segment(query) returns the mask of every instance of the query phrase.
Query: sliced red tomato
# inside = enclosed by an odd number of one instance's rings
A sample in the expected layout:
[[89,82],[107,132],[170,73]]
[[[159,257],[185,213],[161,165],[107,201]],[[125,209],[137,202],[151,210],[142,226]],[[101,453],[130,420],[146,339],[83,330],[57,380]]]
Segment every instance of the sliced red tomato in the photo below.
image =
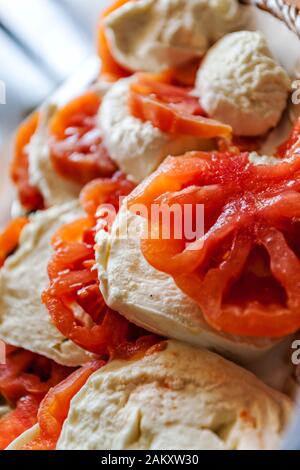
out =
[[122,6],[130,0],[115,0],[109,7],[105,9],[100,18],[98,29],[98,53],[100,57],[101,61],[101,76],[109,81],[114,81],[120,78],[123,78],[130,75],[131,72],[122,67],[114,58],[110,50],[109,44],[106,35],[105,31],[104,20],[108,15]]
[[[52,282],[50,287],[43,295],[43,300],[48,310],[53,322],[62,334],[81,347],[96,354],[110,356],[116,355],[120,345],[122,345],[121,352],[132,350],[136,347],[141,350],[143,343],[132,344],[132,338],[134,339],[139,329],[129,323],[126,319],[107,307],[101,295],[95,272],[89,269],[80,271],[76,272],[72,271],[57,278]],[[75,314],[72,305],[76,301],[83,310],[83,315],[79,318]],[[145,331],[142,336],[146,336]],[[153,342],[153,338],[149,340]]]
[[[149,237],[142,241],[142,250],[145,257],[152,266],[172,276],[180,288],[198,303],[207,322],[217,330],[235,335],[281,337],[297,331],[300,327],[300,248],[299,241],[300,229],[298,221],[300,214],[300,158],[292,158],[274,165],[263,165],[255,166],[249,163],[247,154],[226,154],[191,152],[185,156],[175,158],[171,157],[129,197],[128,203],[132,211],[135,204],[145,204],[149,211]],[[166,205],[170,208],[175,204],[180,206],[184,225],[189,216],[195,225],[195,207],[200,204],[204,207],[204,235],[197,239],[188,240],[183,232],[181,237],[175,237],[171,229],[169,238],[164,238],[161,220],[156,227],[150,217],[152,203]],[[185,216],[184,207],[188,204],[193,206],[192,215]],[[151,236],[155,227],[156,238]]]
[[0,234],[0,267],[3,265],[6,259],[17,247],[19,243],[19,239],[22,231],[25,225],[29,222],[28,218],[24,217],[13,219],[13,220],[9,222],[5,228]]
[[83,95],[75,99],[57,111],[53,117],[50,124],[50,132],[53,137],[50,142],[51,158],[54,168],[62,177],[82,185],[98,177],[110,176],[116,171],[117,167],[111,159],[105,146],[102,141],[101,133],[96,124],[97,114],[101,101],[97,94],[88,92]]
[[48,265],[48,274],[51,281],[59,277],[68,276],[69,269],[72,269],[73,271],[82,267],[84,262],[93,258],[93,247],[88,245],[84,243],[74,242],[70,242],[55,253]]
[[56,445],[64,422],[68,414],[71,400],[81,389],[92,374],[100,368],[105,365],[105,361],[93,361],[75,372],[57,386],[51,389],[43,401],[38,412],[39,436],[28,444],[24,446],[23,450],[55,450]]
[[[101,324],[85,325],[82,319],[77,319],[71,307],[53,292],[45,292],[43,296],[43,300],[54,323],[62,334],[84,349],[99,355],[109,355],[109,347],[113,348],[117,343],[125,341],[127,333],[127,323],[124,319],[108,309],[106,305],[101,313]],[[94,284],[87,284],[86,286],[81,284],[77,286],[79,291],[84,287],[89,287]]]
[[[134,186],[123,174],[117,173],[110,179],[98,179],[90,183],[82,190],[81,201],[88,214],[87,219],[80,219],[59,229],[52,242],[56,252],[48,264],[48,272],[50,280],[50,286],[43,294],[42,298],[48,310],[53,322],[62,334],[81,347],[96,354],[112,357],[119,355],[130,356],[157,342],[158,338],[153,335],[149,335],[144,331],[129,323],[126,319],[110,309],[105,303],[100,291],[97,272],[94,268],[95,260],[94,246],[95,242],[96,225],[99,221],[98,209],[104,204],[111,204],[117,213],[120,202],[120,197],[129,194]],[[82,309],[78,315],[78,307]]]
[[40,403],[42,396],[25,396],[19,400],[15,409],[10,412],[0,419],[0,450],[4,450],[10,444],[23,433],[29,429],[37,423],[37,416]]
[[154,126],[166,133],[188,135],[203,138],[226,137],[231,137],[231,127],[201,115],[202,111],[196,99],[178,87],[148,81],[143,75],[138,77],[137,81],[132,83],[129,98],[129,106],[131,114],[135,117],[144,121],[150,121]]
[[6,355],[6,365],[0,365],[0,393],[11,405],[16,405],[19,399],[25,396],[31,395],[44,396],[47,391],[62,380],[73,371],[70,368],[59,365],[48,359],[28,351],[18,349]]
[[76,294],[76,301],[86,313],[90,316],[94,323],[99,324],[104,321],[105,306],[105,302],[102,296],[99,296],[99,287],[97,284],[93,284],[86,287],[82,287]]
[[121,202],[120,198],[123,198],[132,192],[135,186],[135,184],[126,178],[126,176],[120,172],[118,172],[111,178],[94,180],[85,186],[82,191],[80,198],[83,208],[90,217],[96,217],[97,210],[102,205],[112,205],[117,211]]
[[12,180],[15,184],[17,188],[20,201],[24,208],[29,211],[43,209],[44,205],[43,198],[38,189],[32,186],[29,181],[28,160],[28,156],[26,148],[35,132],[38,125],[39,117],[38,113],[35,113],[20,126],[17,132],[14,145],[14,152],[10,171]]
[[164,103],[170,104],[179,111],[181,110],[192,115],[206,116],[206,113],[200,105],[199,98],[191,94],[192,90],[191,88],[176,86],[153,78],[153,74],[140,73],[136,75],[136,81],[132,85],[132,90],[139,94],[155,96],[156,98]]
[[83,217],[85,218],[76,219],[76,220],[70,223],[68,223],[59,228],[52,238],[52,246],[56,249],[63,248],[67,244],[74,242],[81,242],[84,236],[85,232],[91,229],[95,223],[95,219]]
[[59,365],[48,359],[28,351],[8,346],[6,348],[6,364],[0,366],[0,394],[9,404],[13,410],[0,419],[0,450],[6,448],[11,442],[37,422],[37,415],[39,404],[50,388],[56,385],[66,378],[75,369]]

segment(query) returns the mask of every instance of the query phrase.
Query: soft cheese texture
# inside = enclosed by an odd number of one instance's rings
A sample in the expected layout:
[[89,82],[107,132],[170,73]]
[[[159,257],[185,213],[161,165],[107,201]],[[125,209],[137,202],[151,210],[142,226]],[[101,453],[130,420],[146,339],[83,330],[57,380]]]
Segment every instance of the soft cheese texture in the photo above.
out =
[[194,348],[175,341],[167,341],[160,350],[156,348],[141,359],[132,361],[114,361],[95,373],[72,401],[68,417],[65,423],[57,446],[58,450],[123,450],[127,449],[150,450],[186,449],[203,450],[211,449],[218,450],[273,449],[278,447],[281,435],[288,421],[291,409],[291,405],[288,398],[266,386],[253,375],[245,370],[206,350]]
[[265,155],[261,155],[258,153],[254,151],[249,153],[249,160],[252,164],[257,165],[274,165],[279,162],[278,161],[279,159],[273,156]]
[[102,230],[97,233],[96,259],[101,291],[107,304],[113,309],[125,316],[131,321],[149,330],[167,337],[175,338],[197,346],[208,347],[228,356],[241,360],[248,361],[272,347],[275,342],[265,338],[240,338],[220,333],[212,329],[205,321],[198,305],[178,288],[172,278],[166,274],[158,271],[148,264],[141,251],[140,242],[144,225],[144,219],[126,210],[125,205],[120,211],[110,234]]
[[197,139],[193,137],[168,135],[156,128],[149,122],[143,122],[130,114],[128,104],[129,88],[132,78],[120,80],[114,84],[105,96],[102,103],[99,113],[99,126],[102,132],[104,141],[111,157],[118,165],[120,169],[131,177],[136,182],[140,182],[157,168],[164,158],[170,155],[179,155],[184,153],[189,150],[208,149],[211,145],[211,141]]
[[250,136],[262,135],[277,125],[286,106],[291,83],[287,74],[272,56],[264,37],[260,32],[241,31],[229,34],[219,41],[207,54],[199,70],[196,82],[196,90],[200,97],[202,106],[210,116],[232,126],[234,134]]
[[32,216],[31,222],[24,229],[21,236],[19,249],[11,256],[7,260],[0,272],[0,339],[14,346],[21,347],[45,356],[61,364],[69,366],[78,366],[91,359],[91,354],[78,347],[73,343],[62,336],[52,323],[47,309],[41,302],[41,295],[43,291],[49,284],[47,272],[47,266],[53,251],[50,244],[51,238],[57,229],[64,224],[76,219],[82,214],[78,202],[72,202],[57,206]]
[[212,43],[227,33],[241,28],[245,20],[243,12],[236,0],[141,0],[137,1],[130,1],[109,15],[105,20],[105,28],[111,51],[116,61],[127,69],[134,71],[140,70],[154,72],[180,65],[194,58],[202,57]]

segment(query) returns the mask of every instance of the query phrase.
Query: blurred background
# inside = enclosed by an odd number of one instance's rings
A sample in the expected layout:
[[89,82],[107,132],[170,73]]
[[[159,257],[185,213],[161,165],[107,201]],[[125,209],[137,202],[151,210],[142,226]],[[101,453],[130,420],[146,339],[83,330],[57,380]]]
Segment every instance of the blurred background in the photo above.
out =
[[[95,53],[96,35],[96,27],[100,11],[109,4],[110,0],[0,0],[0,81],[4,82],[6,93],[6,105],[0,99],[0,148],[7,138],[25,116],[37,106],[63,82],[78,69],[87,57]],[[4,92],[2,84],[0,91]]]
[[[97,71],[96,51],[96,32],[98,19],[102,11],[112,0],[0,0],[0,229],[10,217],[11,205],[14,198],[14,189],[9,178],[9,164],[11,153],[12,135],[23,119],[63,84],[67,81],[67,86],[61,90],[65,100],[69,99],[65,92],[72,89],[72,85],[67,78],[73,77],[75,93],[78,93],[78,78],[83,81],[85,86],[89,83],[92,69],[92,78]],[[87,83],[85,75],[90,76]],[[74,96],[71,91],[70,98]]]

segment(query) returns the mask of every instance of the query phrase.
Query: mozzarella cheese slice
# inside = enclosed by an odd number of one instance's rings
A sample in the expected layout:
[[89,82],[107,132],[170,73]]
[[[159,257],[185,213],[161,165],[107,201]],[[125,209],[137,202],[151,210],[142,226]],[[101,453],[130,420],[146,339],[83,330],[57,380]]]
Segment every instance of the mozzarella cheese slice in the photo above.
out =
[[121,170],[128,175],[136,182],[142,181],[145,177],[152,173],[168,155],[180,155],[190,150],[207,150],[212,148],[212,141],[186,136],[175,136],[164,133],[154,126],[149,121],[144,122],[136,118],[131,115],[128,107],[129,89],[130,83],[135,78],[126,78],[115,83],[107,93],[104,98],[99,112],[99,126],[103,135],[103,139],[111,157],[118,165]]
[[117,62],[127,69],[134,71],[142,71],[156,72],[181,65],[190,60],[203,56],[211,44],[225,34],[242,27],[245,21],[244,13],[236,0],[140,0],[138,1],[130,1],[107,16],[104,21],[106,36],[109,43],[111,52]]
[[78,394],[74,397],[57,446],[57,450],[73,450],[77,449],[90,450],[169,450],[173,449],[206,450],[212,449],[217,450],[273,449],[278,447],[281,434],[285,428],[291,412],[291,404],[288,398],[266,386],[249,372],[213,353],[174,341],[167,341],[147,352],[143,358],[130,361],[115,360],[95,373],[88,381]]
[[79,203],[75,201],[37,213],[31,217],[31,221],[24,229],[21,236],[20,246],[16,252],[6,260],[5,264],[0,271],[0,339],[9,344],[40,354],[66,366],[77,366],[83,364],[91,359],[91,354],[78,347],[72,342],[63,337],[52,323],[48,311],[41,301],[41,295],[43,291],[49,284],[47,266],[53,251],[50,243],[53,235],[60,226],[78,218],[81,214]]
[[121,209],[114,223],[110,234],[102,230],[97,233],[96,259],[101,291],[107,304],[134,323],[160,335],[177,339],[198,346],[206,347],[217,351],[229,357],[244,361],[249,361],[271,348],[276,342],[267,338],[256,338],[238,337],[220,333],[213,329],[205,322],[202,313],[197,304],[177,287],[172,277],[156,270],[145,260],[141,251],[140,242],[145,222],[143,218],[128,211],[124,205]]
[[207,53],[199,69],[196,80],[196,92],[200,96],[201,104],[209,116],[230,125],[235,135],[250,136],[264,135],[271,129],[277,126],[286,107],[291,86],[291,81],[287,73],[275,59],[272,55],[265,38],[261,32],[240,31],[225,36],[212,48]]

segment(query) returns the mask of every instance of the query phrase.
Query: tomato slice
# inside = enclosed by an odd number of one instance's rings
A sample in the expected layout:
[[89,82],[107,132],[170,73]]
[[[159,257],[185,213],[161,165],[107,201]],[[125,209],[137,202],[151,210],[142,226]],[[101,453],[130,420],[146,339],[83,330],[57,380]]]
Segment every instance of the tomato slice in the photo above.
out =
[[92,228],[94,225],[94,219],[84,217],[71,222],[66,224],[59,228],[52,238],[52,246],[56,249],[63,248],[67,244],[74,242],[81,242],[84,236],[85,232]]
[[[97,272],[94,268],[95,260],[94,246],[95,242],[96,227],[102,220],[103,215],[99,215],[99,209],[103,205],[112,205],[115,215],[121,202],[120,198],[130,193],[134,186],[122,173],[118,172],[112,178],[98,179],[90,183],[82,190],[81,199],[83,206],[88,214],[87,219],[80,219],[59,229],[52,242],[55,252],[47,267],[51,286],[43,292],[42,299],[46,306],[53,322],[62,334],[81,347],[96,354],[111,357],[128,357],[159,341],[155,335],[147,335],[146,332],[131,324],[122,316],[108,308],[100,292]],[[81,311],[78,315],[78,306]]]
[[88,92],[83,95],[77,97],[58,110],[51,119],[50,126],[50,133],[59,140],[63,140],[69,133],[68,129],[78,129],[77,131],[80,136],[90,129],[91,125],[91,117],[93,119],[99,108],[101,101],[97,94],[90,92]]
[[112,205],[117,211],[123,198],[132,192],[135,186],[135,184],[126,178],[126,176],[120,172],[117,172],[112,178],[102,179],[97,179],[91,182],[84,187],[81,193],[80,198],[83,208],[90,217],[96,217],[98,208],[102,205]]
[[152,74],[140,73],[136,75],[136,82],[133,83],[131,88],[137,93],[145,95],[152,95],[164,103],[171,104],[176,109],[194,115],[199,115],[206,116],[206,113],[200,105],[199,98],[191,94],[192,89],[187,87],[181,87],[166,83],[158,79],[154,80]]
[[29,395],[22,398],[19,401],[16,408],[10,412],[0,419],[0,450],[4,450],[10,444],[23,433],[29,429],[37,423],[37,416],[40,403],[42,397],[34,396]]
[[17,132],[14,145],[14,152],[10,170],[12,180],[18,189],[18,195],[21,203],[24,208],[29,211],[39,210],[44,208],[43,198],[38,189],[32,186],[29,181],[28,160],[28,156],[26,151],[26,147],[29,143],[37,128],[39,119],[39,114],[35,113],[20,126]]
[[59,365],[48,359],[28,351],[18,349],[7,355],[5,365],[0,365],[0,393],[11,405],[16,405],[19,399],[24,396],[33,395],[40,395],[44,396],[47,391],[66,377],[73,369]]
[[174,86],[147,81],[143,76],[131,84],[129,99],[129,106],[131,114],[142,121],[149,121],[156,127],[165,133],[188,135],[203,138],[225,137],[227,138],[231,137],[231,127],[214,120],[201,116],[202,111],[196,99],[188,94],[188,92]]
[[14,409],[10,412],[0,419],[0,450],[6,448],[11,442],[37,422],[37,413],[41,401],[51,387],[55,386],[67,377],[75,369],[59,365],[48,359],[28,351],[8,346],[6,348],[6,364],[0,366],[0,393]]
[[0,234],[0,267],[3,265],[6,259],[18,246],[21,233],[25,225],[29,222],[28,218],[24,217],[20,217],[13,220],[9,222],[5,228]]
[[[139,329],[129,323],[126,319],[107,307],[101,295],[96,274],[91,268],[78,271],[73,271],[65,272],[54,279],[49,288],[43,295],[43,300],[48,310],[53,322],[62,334],[81,347],[96,354],[114,356],[118,351],[123,352],[130,350],[134,351],[134,345],[139,349],[143,348],[143,344],[133,345],[131,340],[138,336]],[[80,319],[74,313],[72,306],[75,301],[84,310],[83,314]],[[151,344],[157,342],[156,337],[149,338]],[[123,349],[118,349],[121,344]],[[145,336],[145,332],[139,336]]]
[[104,20],[108,15],[122,6],[130,0],[115,0],[109,7],[105,9],[100,18],[98,29],[98,53],[100,57],[101,61],[101,74],[103,78],[109,81],[114,81],[120,78],[123,78],[130,75],[132,73],[118,64],[111,53],[108,41],[105,33]]
[[105,361],[93,361],[75,372],[57,386],[51,389],[43,401],[38,412],[39,436],[28,444],[24,446],[23,450],[55,450],[56,445],[60,435],[63,424],[68,414],[71,400],[81,389],[92,374],[100,368],[105,365]]
[[[249,163],[247,154],[192,152],[182,157],[169,157],[157,171],[128,197],[129,209],[134,210],[134,204],[144,204],[148,210],[149,224],[149,233],[142,242],[142,252],[151,266],[172,276],[179,287],[198,303],[208,324],[217,330],[235,335],[265,337],[282,337],[300,329],[300,247],[299,243],[300,227],[300,158],[280,159],[277,165],[255,165]],[[151,220],[151,208],[154,203],[172,208],[175,204],[180,206],[183,223],[196,224],[204,222],[203,235],[188,239],[182,231],[181,237],[175,237],[171,229],[169,237],[163,237],[163,221]],[[196,207],[201,204],[204,211],[204,220],[195,219]],[[193,211],[185,215],[185,205],[192,205]]]
[[97,126],[97,114],[100,104],[100,98],[94,93],[88,92],[83,95],[75,99],[62,108],[58,110],[51,120],[50,127],[50,131],[52,138],[50,142],[51,160],[56,171],[64,178],[77,183],[83,185],[95,178],[103,176],[110,176],[116,171],[117,167],[110,157],[107,150],[102,141],[101,133]]
[[93,256],[93,246],[88,245],[84,243],[74,242],[70,242],[65,245],[55,253],[48,265],[48,274],[50,279],[53,280],[60,276],[63,277],[68,275],[67,271],[71,268],[73,270],[80,269],[84,262],[91,259]]

